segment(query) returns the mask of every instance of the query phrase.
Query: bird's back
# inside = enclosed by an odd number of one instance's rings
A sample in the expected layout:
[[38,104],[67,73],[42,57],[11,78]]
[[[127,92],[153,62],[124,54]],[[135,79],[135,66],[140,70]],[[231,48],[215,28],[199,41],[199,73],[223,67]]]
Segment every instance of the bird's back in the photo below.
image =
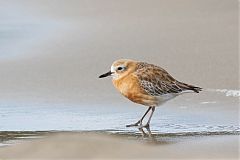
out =
[[152,96],[160,96],[171,93],[180,93],[184,91],[190,90],[195,92],[197,93],[202,90],[200,89],[202,88],[198,87],[181,82],[178,81],[170,75],[167,71],[162,68],[152,64],[150,64],[143,62],[138,62],[137,65],[136,70],[134,73],[138,78],[140,86],[146,91],[146,93]]

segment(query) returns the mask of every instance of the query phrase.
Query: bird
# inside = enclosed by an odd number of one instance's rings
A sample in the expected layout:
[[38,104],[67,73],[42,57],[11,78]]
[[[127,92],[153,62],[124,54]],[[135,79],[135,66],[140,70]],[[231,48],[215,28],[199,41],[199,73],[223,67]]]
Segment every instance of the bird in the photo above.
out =
[[[143,115],[137,122],[126,126],[127,127],[132,127],[137,126],[140,131],[145,135],[147,134],[143,130],[143,128],[146,128],[150,136],[152,135],[150,128],[150,122],[156,107],[163,105],[166,102],[184,93],[190,93],[188,92],[199,93],[202,89],[202,88],[187,84],[179,81],[174,78],[164,69],[156,65],[144,62],[127,59],[121,59],[114,61],[109,72],[106,73],[99,76],[100,79],[106,77],[111,76],[113,84],[120,93],[131,101],[135,103],[143,105],[148,107],[147,111]],[[146,116],[150,110],[151,112],[146,124],[143,125],[143,121]]]

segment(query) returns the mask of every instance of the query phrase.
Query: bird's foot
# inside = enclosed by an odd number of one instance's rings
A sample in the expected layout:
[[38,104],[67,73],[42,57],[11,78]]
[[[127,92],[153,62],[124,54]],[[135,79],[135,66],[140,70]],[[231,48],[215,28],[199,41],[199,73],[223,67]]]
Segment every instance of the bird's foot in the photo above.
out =
[[153,139],[154,138],[150,129],[150,126],[148,122],[147,124],[143,125],[139,125],[138,128],[139,130],[144,132],[145,134],[144,133],[143,137],[146,137],[147,135],[143,130],[143,128],[146,128],[147,132],[148,130],[148,135],[149,137]]
[[144,130],[142,128],[138,128],[142,135],[142,137],[147,137],[149,135],[147,134],[146,134]]
[[128,127],[132,127],[139,126],[140,122],[141,123],[140,119],[139,121],[133,124],[127,125],[125,126]]

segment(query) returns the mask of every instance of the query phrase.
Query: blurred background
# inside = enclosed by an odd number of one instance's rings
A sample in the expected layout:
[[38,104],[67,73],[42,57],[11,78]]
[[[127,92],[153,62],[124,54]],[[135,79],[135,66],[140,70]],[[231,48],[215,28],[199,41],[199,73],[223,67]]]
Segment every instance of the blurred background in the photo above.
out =
[[67,1],[61,0],[40,0],[15,0],[5,1],[1,0],[0,17],[1,22],[0,33],[0,81],[1,99],[15,101],[26,99],[36,101],[63,101],[78,102],[90,97],[92,102],[99,98],[102,99],[106,96],[117,94],[111,84],[110,80],[98,80],[98,75],[109,70],[113,61],[122,58],[128,58],[157,64],[168,70],[177,79],[206,88],[238,88],[238,82],[238,19],[237,0],[205,0],[201,1],[195,0],[184,0],[180,3],[175,0],[153,0],[149,1],[141,0],[124,1],[71,0]]
[[[83,117],[87,115],[96,116],[92,124],[100,119],[98,113],[112,115],[116,112],[115,116],[121,119],[120,115],[124,117],[128,116],[133,119],[126,119],[127,122],[135,121],[136,117],[130,117],[137,112],[139,117],[145,109],[128,101],[117,92],[112,85],[110,79],[98,79],[99,75],[109,70],[113,61],[122,58],[132,59],[156,64],[166,69],[178,80],[208,89],[239,89],[238,20],[238,0],[184,0],[180,2],[176,0],[123,0],[119,1],[113,0],[12,0],[6,1],[0,0],[0,98],[1,106],[0,115],[1,119],[0,130],[7,130],[32,129],[29,125],[20,127],[28,121],[34,119],[39,121],[30,125],[35,127],[34,129],[57,129],[55,128],[37,128],[38,124],[43,126],[49,122],[55,122],[52,126],[57,125],[57,120],[66,118],[61,123],[77,124],[81,125],[81,120],[73,118],[75,113],[81,113],[75,117]],[[189,107],[193,104],[198,105],[202,109],[202,103],[208,105],[208,113],[213,108],[213,113],[219,110],[219,106],[223,106],[232,113],[225,113],[231,118],[231,124],[237,125],[239,99],[226,97],[216,98],[215,94],[198,96],[194,94],[183,98],[185,101],[179,104],[181,97],[175,105],[183,109]],[[120,110],[123,106],[130,107],[124,112]],[[219,99],[228,101],[221,104],[217,103]],[[103,106],[115,107],[119,109],[107,109]],[[52,118],[44,118],[47,114],[51,114]],[[124,122],[120,122],[119,126],[124,127]],[[221,125],[220,118],[221,112],[217,121]],[[68,108],[73,108],[68,115]],[[39,120],[47,120],[44,124]],[[16,124],[17,120],[23,124]],[[111,125],[118,125],[115,121]],[[72,129],[76,129],[73,124]]]

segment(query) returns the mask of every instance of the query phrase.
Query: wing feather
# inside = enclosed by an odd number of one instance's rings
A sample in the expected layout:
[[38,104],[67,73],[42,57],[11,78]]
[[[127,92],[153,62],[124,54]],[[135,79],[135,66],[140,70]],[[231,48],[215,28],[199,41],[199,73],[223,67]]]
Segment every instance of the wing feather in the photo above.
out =
[[166,71],[160,67],[150,64],[142,62],[139,62],[137,68],[136,72],[134,73],[138,78],[141,86],[147,94],[154,96],[158,96],[170,93],[179,93],[185,90],[192,90],[196,92],[200,91],[202,89],[201,88],[190,85],[180,82],[176,80]]

